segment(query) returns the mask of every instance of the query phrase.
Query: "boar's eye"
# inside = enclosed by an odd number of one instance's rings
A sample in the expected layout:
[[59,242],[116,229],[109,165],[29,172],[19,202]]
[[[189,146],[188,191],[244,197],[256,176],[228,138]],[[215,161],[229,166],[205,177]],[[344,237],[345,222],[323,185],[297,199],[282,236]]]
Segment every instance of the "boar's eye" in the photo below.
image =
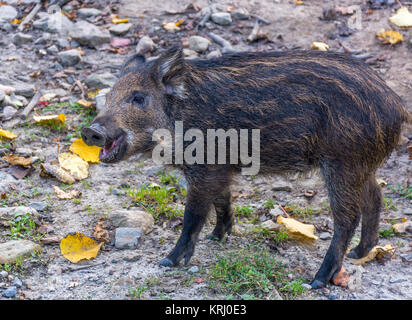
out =
[[135,106],[139,108],[143,108],[145,104],[146,96],[144,93],[140,92],[135,92],[129,97],[128,102],[133,104]]

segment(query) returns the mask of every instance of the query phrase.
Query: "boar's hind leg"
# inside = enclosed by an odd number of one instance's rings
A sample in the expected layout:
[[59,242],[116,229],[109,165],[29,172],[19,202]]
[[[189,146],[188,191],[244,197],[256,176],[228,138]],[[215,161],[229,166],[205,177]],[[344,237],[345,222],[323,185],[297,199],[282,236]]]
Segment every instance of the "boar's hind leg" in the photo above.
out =
[[231,193],[229,188],[227,188],[219,195],[216,198],[213,202],[215,208],[217,219],[216,225],[213,231],[207,238],[211,240],[217,240],[219,241],[223,239],[225,233],[230,234],[232,230],[233,222],[233,216],[231,206]]
[[321,266],[315,277],[311,287],[315,289],[323,287],[341,270],[344,255],[360,219],[360,198],[361,192],[364,182],[362,182],[362,173],[357,171],[356,168],[348,166],[342,162],[332,161],[325,161],[321,163],[321,170],[328,190],[330,202],[334,220],[334,233],[332,241]]
[[367,255],[372,248],[378,243],[379,235],[378,236],[380,210],[382,206],[382,196],[381,189],[377,182],[374,174],[371,174],[362,191],[361,198],[362,223],[361,236],[361,240],[358,246],[350,251],[347,257],[357,259],[361,258]]

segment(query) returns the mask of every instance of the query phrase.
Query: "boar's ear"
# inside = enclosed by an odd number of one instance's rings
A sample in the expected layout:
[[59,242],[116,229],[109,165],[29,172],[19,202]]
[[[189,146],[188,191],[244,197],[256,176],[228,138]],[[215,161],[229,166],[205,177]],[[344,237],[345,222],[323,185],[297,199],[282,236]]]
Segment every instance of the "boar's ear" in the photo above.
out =
[[119,76],[121,77],[133,70],[137,68],[146,61],[145,56],[144,56],[140,54],[135,54],[125,62],[121,68]]
[[153,65],[152,74],[155,82],[161,86],[164,86],[165,94],[177,96],[183,98],[185,94],[184,77],[185,79],[185,64],[183,56],[182,48],[177,46],[169,49],[159,57]]

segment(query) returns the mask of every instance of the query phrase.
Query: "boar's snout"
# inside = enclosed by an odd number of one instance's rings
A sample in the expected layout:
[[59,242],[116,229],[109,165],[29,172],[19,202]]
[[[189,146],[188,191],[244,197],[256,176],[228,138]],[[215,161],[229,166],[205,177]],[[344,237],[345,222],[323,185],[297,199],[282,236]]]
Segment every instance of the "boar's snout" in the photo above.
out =
[[81,132],[81,135],[85,143],[90,146],[95,146],[104,147],[106,144],[107,136],[104,130],[100,125],[95,123],[88,127],[83,128]]

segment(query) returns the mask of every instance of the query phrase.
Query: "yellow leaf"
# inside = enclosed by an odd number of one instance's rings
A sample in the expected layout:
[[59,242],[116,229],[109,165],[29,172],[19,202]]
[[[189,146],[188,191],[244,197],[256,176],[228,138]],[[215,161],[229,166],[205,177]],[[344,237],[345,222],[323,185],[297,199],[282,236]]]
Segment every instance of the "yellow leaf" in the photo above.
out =
[[74,264],[84,259],[88,260],[92,259],[96,257],[100,249],[104,242],[99,243],[81,233],[68,234],[68,235],[60,241],[60,249],[63,256]]
[[167,23],[164,23],[163,26],[164,29],[169,31],[173,31],[177,30],[176,31],[180,30],[180,27],[175,24],[177,23],[171,22]]
[[93,146],[87,146],[81,138],[76,140],[75,140],[70,147],[70,151],[78,155],[84,160],[90,163],[99,163],[99,155],[101,147]]
[[60,181],[64,183],[71,184],[75,183],[76,181],[70,174],[63,169],[56,165],[49,163],[44,163],[40,165],[41,169],[40,176],[45,176],[50,175],[56,178]]
[[183,18],[182,18],[178,20],[175,24],[178,28],[179,27],[183,21]]
[[88,93],[88,97],[92,99],[94,99],[98,94],[101,89],[95,89],[97,90],[89,91]]
[[62,123],[64,123],[66,119],[66,117],[64,114],[60,114],[58,115],[38,116],[33,115],[33,120],[38,123],[45,123],[53,121],[58,121]]
[[80,191],[76,190],[71,190],[68,192],[66,192],[61,189],[57,186],[53,186],[55,193],[58,198],[63,200],[72,199],[76,197],[80,194]]
[[318,237],[314,235],[315,227],[312,225],[302,223],[291,218],[285,218],[280,215],[277,218],[277,222],[284,225],[287,233],[291,236],[298,239],[303,240],[316,240]]
[[14,139],[18,136],[17,135],[9,131],[8,131],[1,129],[0,130],[0,136],[4,137],[8,139]]
[[93,102],[90,102],[86,100],[82,99],[80,101],[79,99],[76,103],[84,107],[90,108],[93,104]]
[[47,93],[43,95],[40,99],[40,101],[49,101],[53,99],[59,95],[55,93]]
[[299,0],[295,0],[295,3],[298,5],[303,5],[303,1]]
[[412,27],[412,13],[410,12],[409,11],[407,7],[400,7],[402,8],[398,9],[395,15],[389,18],[390,22],[400,27],[407,28]]
[[130,20],[126,18],[127,19],[123,19],[115,18],[113,20],[112,18],[112,23],[118,24],[122,23],[126,23]]
[[387,244],[384,246],[376,246],[372,248],[368,255],[360,259],[350,259],[352,260],[354,264],[365,264],[365,263],[373,260],[377,257],[381,257],[384,255],[393,255],[395,250],[395,249],[391,244]]
[[9,155],[11,156],[4,156],[3,159],[7,160],[11,165],[15,165],[28,166],[30,165],[32,161],[32,157],[26,158],[13,155]]
[[385,44],[395,44],[403,41],[403,35],[396,31],[390,30],[384,31],[386,30],[382,29],[375,35]]
[[327,43],[319,42],[313,42],[311,46],[311,49],[316,50],[323,51],[327,51],[329,49],[329,45],[325,44]]
[[58,156],[58,160],[61,167],[62,168],[68,171],[76,180],[80,180],[84,179],[88,177],[88,170],[89,166],[88,163],[78,156],[74,154],[69,152],[64,152],[66,153],[60,153]]
[[19,24],[23,21],[20,19],[15,19],[11,21],[10,20],[10,24]]

